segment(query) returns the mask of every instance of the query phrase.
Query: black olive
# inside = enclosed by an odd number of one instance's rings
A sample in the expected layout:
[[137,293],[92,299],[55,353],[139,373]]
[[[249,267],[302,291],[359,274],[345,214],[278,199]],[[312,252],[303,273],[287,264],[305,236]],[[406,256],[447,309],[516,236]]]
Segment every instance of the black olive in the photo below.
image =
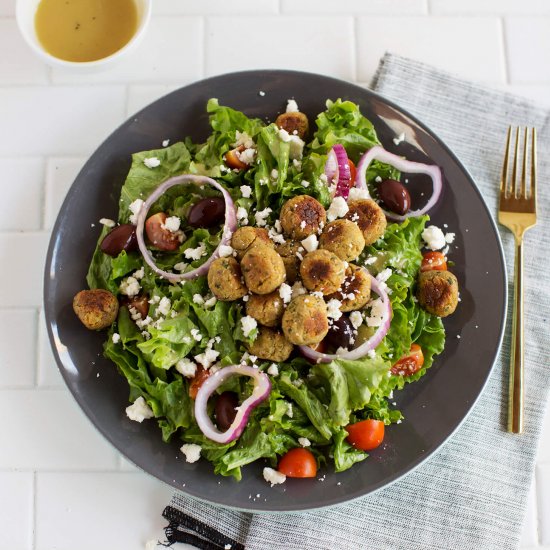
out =
[[203,198],[193,205],[188,214],[188,222],[191,227],[198,228],[209,228],[223,223],[225,214],[225,203],[222,198],[212,197],[212,198]]
[[101,251],[111,256],[116,257],[122,250],[131,251],[137,250],[138,246],[136,234],[136,226],[129,224],[123,224],[114,228],[105,236],[100,245]]
[[227,390],[218,396],[215,405],[215,412],[216,424],[220,430],[227,430],[233,422],[237,414],[236,406],[238,408],[238,397],[236,393]]
[[392,179],[388,179],[381,182],[378,188],[378,195],[380,199],[388,209],[400,215],[405,215],[410,208],[411,202],[410,194],[407,189],[398,181]]
[[352,324],[347,315],[342,315],[338,320],[334,320],[332,324],[329,328],[329,330],[323,341],[330,350],[334,351],[340,348],[349,349],[351,346],[354,339],[354,330]]

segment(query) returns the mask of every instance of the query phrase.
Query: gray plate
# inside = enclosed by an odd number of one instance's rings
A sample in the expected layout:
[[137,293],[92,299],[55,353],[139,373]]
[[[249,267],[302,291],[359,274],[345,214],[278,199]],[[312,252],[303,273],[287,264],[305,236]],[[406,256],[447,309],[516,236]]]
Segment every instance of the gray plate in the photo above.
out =
[[[48,333],[61,374],[77,402],[96,427],[129,460],[155,477],[190,495],[220,505],[258,511],[296,511],[329,506],[365,495],[388,485],[420,464],[442,445],[465,418],[479,396],[490,373],[501,342],[505,316],[506,282],[502,251],[495,225],[475,183],[451,151],[427,128],[396,105],[361,87],[323,76],[289,71],[253,71],[213,77],[178,90],[151,104],[118,128],[94,153],[78,175],[60,211],[53,232],[46,261],[44,298]],[[134,152],[156,148],[168,137],[172,143],[189,135],[196,141],[204,140],[209,132],[205,103],[210,96],[251,116],[273,119],[285,106],[287,98],[295,97],[302,111],[312,118],[325,108],[325,98],[354,100],[374,124],[385,147],[411,159],[441,165],[445,178],[443,198],[431,213],[434,223],[456,233],[451,256],[461,289],[461,300],[457,312],[445,321],[448,337],[446,347],[426,376],[394,397],[406,421],[387,429],[384,445],[372,452],[370,458],[338,476],[326,468],[324,481],[290,479],[283,485],[270,488],[262,478],[263,462],[245,467],[241,483],[214,475],[207,460],[188,465],[178,450],[178,441],[165,445],[154,420],[139,424],[125,418],[129,387],[110,362],[102,357],[102,343],[106,334],[85,330],[72,311],[72,297],[85,286],[85,275],[100,231],[99,218],[116,218],[119,193]],[[395,146],[392,139],[403,131],[415,142]],[[411,180],[411,186],[421,193],[425,183]]]

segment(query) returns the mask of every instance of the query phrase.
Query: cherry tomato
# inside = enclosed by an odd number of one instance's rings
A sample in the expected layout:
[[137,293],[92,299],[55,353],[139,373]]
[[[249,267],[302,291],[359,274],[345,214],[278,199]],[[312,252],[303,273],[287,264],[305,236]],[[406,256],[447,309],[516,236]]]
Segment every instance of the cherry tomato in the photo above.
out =
[[355,186],[356,178],[356,167],[352,160],[348,158],[348,164],[350,169],[351,177],[350,183],[350,187],[354,187]]
[[280,460],[278,466],[278,471],[284,474],[288,477],[295,478],[312,478],[316,476],[317,472],[317,464],[314,455],[308,450],[304,448],[295,448],[288,451]]
[[402,357],[391,367],[391,373],[395,375],[409,376],[420,370],[424,363],[424,358],[422,350],[418,344],[412,344],[410,351]]
[[148,300],[149,298],[147,294],[142,294],[131,298],[129,298],[123,302],[129,308],[127,309],[133,308],[140,314],[142,319],[145,319],[147,316],[149,308],[149,304]]
[[225,162],[227,166],[233,169],[243,170],[248,168],[248,164],[242,162],[237,156],[237,152],[241,152],[244,150],[244,146],[239,146],[238,148],[228,151],[225,155]]
[[205,381],[210,375],[209,371],[199,366],[197,369],[196,373],[192,380],[189,386],[189,396],[193,399],[195,399],[199,389]]
[[174,251],[179,247],[180,243],[178,235],[163,227],[167,218],[166,213],[160,212],[148,218],[145,223],[145,228],[146,234],[150,242],[157,248],[164,251]]
[[348,433],[347,441],[356,448],[365,451],[369,451],[378,447],[382,442],[384,438],[384,431],[385,429],[383,421],[368,419],[346,426],[345,429]]
[[443,253],[436,251],[431,251],[423,254],[423,258],[420,269],[422,273],[423,272],[433,270],[440,270],[444,271],[447,270],[447,266],[445,257]]

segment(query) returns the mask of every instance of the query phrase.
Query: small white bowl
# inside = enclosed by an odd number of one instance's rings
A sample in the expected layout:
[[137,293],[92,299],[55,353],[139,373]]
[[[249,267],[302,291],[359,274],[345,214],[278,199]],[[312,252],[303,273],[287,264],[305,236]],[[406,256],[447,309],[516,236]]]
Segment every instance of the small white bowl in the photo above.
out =
[[152,8],[152,0],[134,0],[137,8],[138,18],[138,26],[136,32],[126,45],[119,50],[104,58],[87,62],[77,62],[64,60],[56,57],[47,52],[39,41],[35,30],[35,16],[40,0],[16,0],[16,17],[19,29],[25,40],[30,47],[40,58],[51,66],[86,72],[91,72],[111,66],[136,48],[142,39],[150,20]]

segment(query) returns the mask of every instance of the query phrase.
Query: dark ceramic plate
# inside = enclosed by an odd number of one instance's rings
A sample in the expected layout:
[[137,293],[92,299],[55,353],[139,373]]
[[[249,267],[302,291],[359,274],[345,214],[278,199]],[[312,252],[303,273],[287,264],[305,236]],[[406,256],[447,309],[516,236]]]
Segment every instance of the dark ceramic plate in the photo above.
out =
[[[506,304],[506,285],[502,250],[494,223],[473,180],[450,150],[425,126],[391,102],[361,87],[323,76],[289,71],[253,71],[213,77],[178,90],[151,104],[118,128],[95,152],[78,175],[60,211],[49,247],[45,270],[45,310],[50,340],[62,375],[77,402],[100,432],[133,463],[161,480],[194,497],[220,505],[258,511],[295,511],[329,506],[365,495],[390,484],[416,467],[441,446],[465,419],[486,383],[501,342]],[[103,217],[116,218],[119,191],[130,165],[131,153],[156,148],[168,137],[172,143],[189,135],[196,141],[204,140],[209,132],[205,103],[210,97],[218,97],[221,103],[243,111],[248,115],[273,120],[285,106],[287,98],[294,97],[311,120],[325,108],[325,98],[340,98],[356,102],[375,126],[384,146],[412,160],[438,164],[443,168],[445,179],[443,198],[431,214],[434,223],[456,233],[451,256],[461,289],[461,300],[457,312],[445,321],[448,337],[445,349],[426,376],[394,397],[406,420],[387,429],[385,442],[367,460],[336,476],[327,467],[325,480],[289,480],[283,485],[272,488],[262,479],[263,462],[245,467],[242,482],[213,475],[211,464],[204,460],[188,465],[179,451],[180,442],[164,443],[154,420],[140,424],[128,420],[124,412],[128,402],[128,383],[101,354],[105,334],[85,330],[72,311],[72,297],[85,286],[85,275],[100,230],[98,220]],[[394,146],[393,137],[405,130],[409,142]],[[420,192],[424,183],[411,181],[411,186]]]

